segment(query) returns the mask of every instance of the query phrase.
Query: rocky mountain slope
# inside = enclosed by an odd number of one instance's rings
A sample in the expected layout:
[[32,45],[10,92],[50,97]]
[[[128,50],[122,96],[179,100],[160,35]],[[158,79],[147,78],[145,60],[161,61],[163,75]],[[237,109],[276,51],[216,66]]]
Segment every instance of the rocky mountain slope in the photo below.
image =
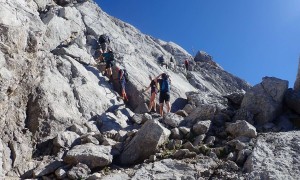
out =
[[[187,73],[182,65],[183,60],[192,56],[179,46],[171,42],[166,42],[144,34],[132,26],[106,14],[94,2],[87,0],[0,0],[0,98],[0,126],[2,130],[0,134],[0,177],[5,178],[17,177],[21,178],[84,179],[166,179],[187,178],[192,179],[205,178],[245,178],[247,173],[255,177],[284,177],[261,172],[256,165],[263,162],[256,152],[260,150],[259,142],[268,143],[264,137],[256,139],[257,132],[289,130],[295,130],[294,123],[298,117],[293,110],[297,105],[297,92],[291,90],[287,91],[288,82],[274,78],[264,78],[262,83],[251,88],[246,82],[225,71],[206,53],[199,51]],[[103,65],[95,66],[98,46],[97,38],[105,32],[111,37],[111,47],[115,53],[117,63],[113,70],[116,79],[116,67],[127,68],[130,81],[126,86],[130,101],[126,104],[119,98],[117,82],[109,83],[107,77],[102,74]],[[171,94],[172,112],[163,117],[156,114],[147,114],[147,104],[150,93],[141,93],[150,83],[148,75],[155,76],[166,71],[172,79]],[[171,68],[167,69],[158,64],[157,59],[162,55],[168,60],[173,56],[177,65],[170,64]],[[263,167],[272,170],[272,158],[269,164]],[[293,178],[297,170],[285,177]],[[296,160],[285,165],[297,164]]]

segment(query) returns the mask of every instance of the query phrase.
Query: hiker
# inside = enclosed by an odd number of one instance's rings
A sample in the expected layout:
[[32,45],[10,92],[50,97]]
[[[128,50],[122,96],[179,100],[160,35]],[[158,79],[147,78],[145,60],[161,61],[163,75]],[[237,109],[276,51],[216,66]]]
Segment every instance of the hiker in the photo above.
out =
[[111,49],[106,53],[101,54],[103,55],[103,58],[106,64],[105,70],[105,74],[108,78],[109,76],[110,81],[109,79],[110,82],[113,78],[112,77],[112,69],[111,69],[113,66],[115,60],[114,59],[114,55],[112,50]]
[[170,103],[170,88],[171,80],[169,76],[165,73],[163,73],[161,74],[154,79],[159,83],[160,89],[159,101],[160,109],[160,115],[163,116],[163,110],[164,102],[167,106],[167,113],[169,113],[171,108]]
[[184,62],[185,66],[187,72],[189,69],[189,60],[187,59],[186,58]]
[[105,34],[101,34],[103,35],[100,35],[99,39],[100,51],[101,55],[102,53],[106,53],[108,48],[109,43],[110,45],[110,40],[108,36]]
[[172,56],[170,59],[170,67],[169,68],[176,71],[176,64],[174,59],[173,58]]
[[[145,92],[150,88],[151,88],[150,95],[150,100],[148,108],[149,112],[156,112],[156,105],[155,98],[156,100],[156,95],[158,92],[158,90],[157,81],[151,77],[151,76],[150,74],[149,78],[151,82],[149,86],[144,90],[142,91]],[[153,107],[153,111],[152,109]]]
[[127,79],[126,76],[128,76],[127,71],[124,69],[119,69],[119,71],[117,67],[118,75],[118,79],[120,84],[121,90],[121,96],[124,101],[128,101],[128,98],[125,90],[126,80]]
[[158,61],[162,67],[165,65],[166,65],[166,70],[168,68],[166,62],[165,64],[165,60],[162,54],[158,59]]

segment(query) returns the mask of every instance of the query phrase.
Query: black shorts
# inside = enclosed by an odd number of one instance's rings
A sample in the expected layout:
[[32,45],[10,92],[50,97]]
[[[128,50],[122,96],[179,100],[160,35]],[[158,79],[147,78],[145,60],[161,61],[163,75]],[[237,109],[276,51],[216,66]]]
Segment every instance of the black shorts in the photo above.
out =
[[113,65],[111,62],[106,62],[106,69],[111,68]]
[[170,93],[168,92],[162,93],[161,91],[159,98],[159,103],[162,103],[170,101]]

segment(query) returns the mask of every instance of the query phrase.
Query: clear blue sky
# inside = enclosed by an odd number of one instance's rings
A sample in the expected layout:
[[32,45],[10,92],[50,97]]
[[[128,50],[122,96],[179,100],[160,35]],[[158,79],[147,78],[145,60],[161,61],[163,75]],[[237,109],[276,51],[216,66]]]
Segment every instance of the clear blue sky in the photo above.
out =
[[194,51],[203,50],[213,56],[215,61],[219,64],[227,71],[241,78],[254,85],[260,82],[262,77],[267,76],[272,76],[289,81],[289,86],[293,87],[296,76],[300,51],[300,0],[191,0],[95,0],[105,12],[134,26],[144,33],[163,40],[175,42],[194,55]]

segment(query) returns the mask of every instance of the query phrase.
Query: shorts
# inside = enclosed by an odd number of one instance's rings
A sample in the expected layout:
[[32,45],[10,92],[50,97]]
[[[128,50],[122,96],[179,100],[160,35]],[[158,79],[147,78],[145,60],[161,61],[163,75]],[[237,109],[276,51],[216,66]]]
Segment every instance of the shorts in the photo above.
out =
[[161,91],[159,98],[159,103],[162,103],[170,101],[170,93],[168,92],[162,93]]
[[106,69],[111,68],[113,65],[111,62],[106,62]]

